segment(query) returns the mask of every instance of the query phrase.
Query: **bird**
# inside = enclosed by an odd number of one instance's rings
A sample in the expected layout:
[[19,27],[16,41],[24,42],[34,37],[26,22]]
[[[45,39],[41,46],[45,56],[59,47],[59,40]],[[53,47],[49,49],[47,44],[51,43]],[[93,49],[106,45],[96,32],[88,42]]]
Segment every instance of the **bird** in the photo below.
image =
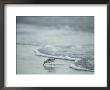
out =
[[45,63],[50,63],[54,62],[55,58],[49,58],[45,61],[44,61],[43,65],[47,64]]

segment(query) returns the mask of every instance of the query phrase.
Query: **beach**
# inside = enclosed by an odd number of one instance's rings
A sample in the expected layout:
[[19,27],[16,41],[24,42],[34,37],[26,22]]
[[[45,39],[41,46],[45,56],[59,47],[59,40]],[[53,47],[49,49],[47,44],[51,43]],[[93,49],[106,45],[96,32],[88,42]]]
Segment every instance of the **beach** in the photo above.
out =
[[44,57],[36,56],[33,51],[35,50],[36,46],[26,45],[17,45],[17,74],[24,74],[22,75],[27,74],[94,74],[94,72],[86,71],[75,70],[71,68],[68,67],[73,63],[73,61],[61,60],[57,59],[53,64],[56,64],[56,66],[54,65],[52,66],[50,65],[46,67],[43,66],[43,62],[48,58]]

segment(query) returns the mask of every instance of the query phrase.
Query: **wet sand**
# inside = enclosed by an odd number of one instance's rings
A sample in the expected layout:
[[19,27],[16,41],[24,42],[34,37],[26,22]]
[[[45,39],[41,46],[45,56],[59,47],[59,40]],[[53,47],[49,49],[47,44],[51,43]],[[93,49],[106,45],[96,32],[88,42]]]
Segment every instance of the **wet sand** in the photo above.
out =
[[54,63],[52,64],[54,65],[48,65],[48,64],[44,66],[43,67],[43,62],[48,58],[44,57],[36,56],[35,55],[33,51],[35,50],[36,46],[28,45],[17,45],[17,68],[16,70],[17,74],[92,74],[95,72],[85,71],[81,71],[75,70],[71,68],[68,67],[73,63],[74,63],[73,61],[69,61],[65,60],[56,59]]

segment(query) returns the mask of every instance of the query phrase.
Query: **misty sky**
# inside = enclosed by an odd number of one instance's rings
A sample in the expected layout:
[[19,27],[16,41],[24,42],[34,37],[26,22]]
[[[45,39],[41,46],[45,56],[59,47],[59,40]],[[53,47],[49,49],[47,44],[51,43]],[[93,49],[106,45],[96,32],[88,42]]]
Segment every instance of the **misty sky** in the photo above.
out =
[[92,16],[72,16],[74,17],[70,16],[21,16],[17,17],[17,23],[32,24],[32,25],[41,26],[45,26],[49,27],[47,26],[52,27],[61,28],[63,26],[68,29],[69,28],[71,28],[71,30],[79,30],[91,32],[94,32],[94,17]]
[[49,44],[56,45],[70,45],[77,44],[75,45],[84,44],[93,44],[94,42],[94,17],[92,16],[18,16],[16,17],[17,27],[17,43],[33,43],[41,45],[45,45]]

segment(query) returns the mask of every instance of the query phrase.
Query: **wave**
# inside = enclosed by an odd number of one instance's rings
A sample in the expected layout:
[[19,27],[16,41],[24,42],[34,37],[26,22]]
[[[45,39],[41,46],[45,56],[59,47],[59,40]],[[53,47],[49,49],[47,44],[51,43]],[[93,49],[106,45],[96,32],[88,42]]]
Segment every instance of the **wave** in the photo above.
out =
[[[58,59],[61,60],[59,59],[63,60],[74,61],[74,63],[68,67],[75,69],[76,70],[90,71],[94,71],[94,58],[92,46],[87,46],[89,45],[85,46],[76,46],[78,47],[72,46],[59,46],[47,45],[43,47],[37,47],[36,50],[34,50],[35,55],[45,57]],[[80,51],[77,51],[78,50]]]
[[76,46],[60,46],[56,45],[56,46],[51,45],[47,45],[42,47],[37,47],[37,49],[35,51],[37,55],[39,54],[45,56],[49,56],[54,57],[52,56],[57,57],[70,59],[79,58],[86,58],[84,57],[89,58],[93,59],[94,55],[94,51],[93,46],[88,45],[86,46],[81,46],[83,45],[79,46],[78,45]]
[[72,64],[71,63],[70,68],[72,68],[76,70],[83,71],[87,71],[94,72],[94,69],[89,69],[84,67],[80,67],[74,64]]
[[56,55],[51,55],[50,53],[50,55],[43,53],[41,53],[38,49],[34,50],[34,54],[38,56],[46,57],[51,58],[60,59],[67,60],[74,61],[79,58],[74,57],[76,58],[72,58],[67,56],[56,56],[58,55],[54,56]]

